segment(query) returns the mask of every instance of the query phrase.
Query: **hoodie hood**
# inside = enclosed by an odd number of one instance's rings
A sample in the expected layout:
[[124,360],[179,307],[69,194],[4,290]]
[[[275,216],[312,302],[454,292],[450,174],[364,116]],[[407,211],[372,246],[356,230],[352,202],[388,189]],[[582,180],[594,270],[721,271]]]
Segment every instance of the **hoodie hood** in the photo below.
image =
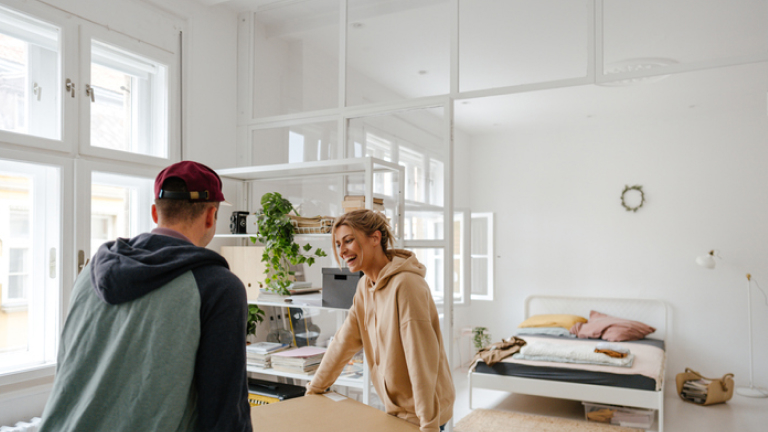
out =
[[426,267],[420,263],[414,254],[409,251],[401,249],[391,249],[392,260],[383,268],[378,276],[378,279],[375,285],[375,289],[378,290],[386,286],[390,278],[400,273],[407,272],[415,273],[423,278],[426,274]]
[[108,304],[120,304],[137,299],[163,286],[187,271],[203,266],[218,265],[228,269],[228,264],[222,256],[211,250],[197,246],[187,241],[164,235],[145,233],[131,239],[119,239],[103,244],[97,251],[90,264],[90,274],[91,282],[98,296]]

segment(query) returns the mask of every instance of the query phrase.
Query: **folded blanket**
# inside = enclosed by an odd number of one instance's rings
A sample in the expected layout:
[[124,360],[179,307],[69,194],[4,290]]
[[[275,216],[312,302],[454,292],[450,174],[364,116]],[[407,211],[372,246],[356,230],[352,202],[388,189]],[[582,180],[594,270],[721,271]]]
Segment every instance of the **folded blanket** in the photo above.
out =
[[502,339],[502,341],[483,348],[477,353],[473,361],[474,364],[479,360],[481,360],[490,366],[492,366],[501,360],[516,353],[526,344],[526,340],[514,337],[507,339]]
[[593,345],[585,346],[569,346],[555,345],[544,343],[529,343],[521,348],[519,353],[513,355],[512,359],[523,360],[544,361],[568,363],[578,363],[610,366],[627,367],[631,367],[634,360],[634,355],[630,354],[624,358],[613,358],[605,354],[593,352],[595,348]]

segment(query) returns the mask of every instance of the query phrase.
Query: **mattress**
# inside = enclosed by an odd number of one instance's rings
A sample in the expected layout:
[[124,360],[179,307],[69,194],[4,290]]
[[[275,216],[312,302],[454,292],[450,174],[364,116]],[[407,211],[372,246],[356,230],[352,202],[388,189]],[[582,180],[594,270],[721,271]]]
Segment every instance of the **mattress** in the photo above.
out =
[[[526,378],[616,387],[654,391],[657,387],[656,379],[643,375],[621,374],[579,369],[572,367],[557,367],[558,363],[553,362],[551,366],[536,366],[514,362],[499,362],[492,366],[488,366],[480,360],[475,367],[475,373],[493,374]],[[665,350],[664,341],[646,338],[638,341],[622,342],[624,344],[635,344],[650,345]],[[557,340],[562,340],[565,338],[554,336],[543,336],[537,335],[536,338],[543,338]],[[582,341],[593,343],[597,340],[591,339]],[[572,341],[577,339],[568,339]]]

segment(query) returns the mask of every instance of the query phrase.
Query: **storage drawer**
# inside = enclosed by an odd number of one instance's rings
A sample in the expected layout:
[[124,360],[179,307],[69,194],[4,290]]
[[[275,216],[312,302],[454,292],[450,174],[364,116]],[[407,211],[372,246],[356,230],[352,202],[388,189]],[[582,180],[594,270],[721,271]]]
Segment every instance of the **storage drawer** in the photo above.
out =
[[620,426],[647,429],[652,426],[655,416],[655,410],[600,404],[588,402],[582,402],[585,409],[585,418],[589,421],[593,421],[607,423]]

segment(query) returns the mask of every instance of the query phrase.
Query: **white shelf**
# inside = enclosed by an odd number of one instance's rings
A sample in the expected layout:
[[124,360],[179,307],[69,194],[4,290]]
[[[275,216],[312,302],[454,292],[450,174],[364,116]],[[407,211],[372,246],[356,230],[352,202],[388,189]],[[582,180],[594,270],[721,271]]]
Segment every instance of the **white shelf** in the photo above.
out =
[[[241,238],[248,239],[251,237],[256,237],[256,234],[215,234],[214,237],[217,238]],[[330,233],[324,233],[322,234],[294,234],[294,238],[322,238],[324,239],[332,237]]]
[[403,168],[394,163],[371,157],[361,158],[330,160],[283,164],[278,164],[232,168],[216,170],[219,176],[225,178],[248,181],[255,180],[269,180],[294,179],[318,176],[346,174],[365,173],[370,168],[374,172],[398,172]]
[[[285,372],[281,371],[277,371],[271,368],[264,368],[256,366],[252,364],[247,364],[247,372],[252,373],[257,373],[288,378],[308,381],[313,378],[314,374],[310,375],[306,374]],[[364,380],[362,376],[354,378],[342,375],[336,381],[334,385],[353,387],[363,389],[364,387]]]
[[[311,293],[309,294],[301,294],[282,298],[276,295],[263,295],[268,298],[262,299],[261,293],[257,301],[250,301],[247,303],[262,306],[291,307],[319,309],[333,311],[346,311],[349,309],[324,306],[322,304],[322,293]],[[285,299],[290,299],[290,302],[286,302]]]

